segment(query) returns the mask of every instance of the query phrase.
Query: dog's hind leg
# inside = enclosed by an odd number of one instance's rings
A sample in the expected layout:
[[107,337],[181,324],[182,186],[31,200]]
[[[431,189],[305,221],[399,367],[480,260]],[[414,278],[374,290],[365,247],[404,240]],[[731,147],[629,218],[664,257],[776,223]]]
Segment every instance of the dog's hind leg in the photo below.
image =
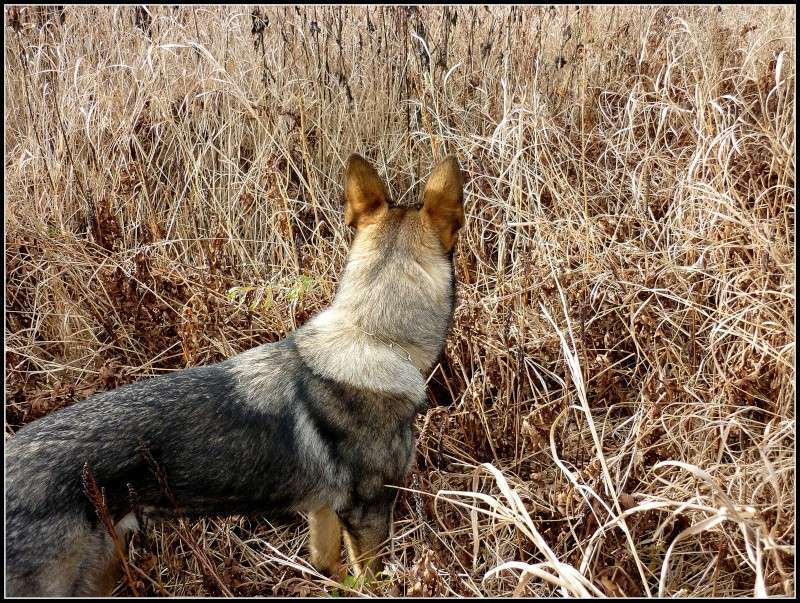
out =
[[[73,586],[73,595],[78,596],[110,596],[123,575],[122,561],[113,539],[104,526],[100,524],[95,529],[88,540],[82,547],[82,561],[77,578]],[[122,545],[124,554],[126,549],[125,538],[128,531],[138,528],[138,524],[133,514],[129,514],[115,525],[117,537]]]
[[6,564],[6,595],[16,597],[39,597],[72,596],[82,572],[86,551],[91,551],[97,539],[92,528],[83,517],[65,514],[51,514],[37,521],[29,521],[29,513],[18,510],[7,519]]
[[101,523],[82,546],[80,552],[81,562],[71,588],[70,596],[96,597],[110,595],[116,585],[121,569],[120,560],[111,537]]
[[341,525],[337,516],[329,507],[324,507],[317,511],[310,513],[309,517],[310,537],[311,561],[316,568],[330,576],[334,575],[338,570],[341,554]]
[[[107,597],[112,593],[122,577],[122,560],[113,539],[102,524],[95,529],[93,546],[87,548],[84,553],[84,561],[81,568],[80,587],[80,594],[89,597]],[[132,530],[138,530],[140,526],[133,513],[129,513],[118,522],[115,527],[117,538],[122,546],[122,554],[127,553],[127,534]]]
[[[24,597],[107,596],[111,593],[119,579],[120,559],[113,540],[102,523],[92,526],[85,518],[68,515],[52,515],[41,521],[22,521],[26,517],[19,512],[11,518],[10,539],[7,539],[5,587],[7,596]],[[132,515],[117,524],[117,533],[121,536],[136,525]]]

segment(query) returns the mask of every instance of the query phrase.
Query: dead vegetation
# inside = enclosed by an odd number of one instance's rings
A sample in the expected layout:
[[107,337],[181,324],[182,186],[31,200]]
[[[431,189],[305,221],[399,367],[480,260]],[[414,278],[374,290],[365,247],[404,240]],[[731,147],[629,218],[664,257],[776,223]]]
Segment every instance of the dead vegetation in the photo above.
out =
[[85,7],[7,8],[5,28],[6,432],[93,393],[155,374],[221,359],[290,332],[331,300],[350,237],[342,222],[340,178],[345,157],[355,150],[375,160],[399,203],[413,203],[434,158],[455,152],[467,174],[467,222],[457,249],[458,306],[445,357],[430,379],[431,410],[419,418],[418,461],[398,499],[387,575],[368,585],[322,579],[306,564],[306,528],[241,518],[170,523],[134,538],[121,595],[498,595],[737,596],[794,594],[795,196],[795,9],[791,7],[243,8]]

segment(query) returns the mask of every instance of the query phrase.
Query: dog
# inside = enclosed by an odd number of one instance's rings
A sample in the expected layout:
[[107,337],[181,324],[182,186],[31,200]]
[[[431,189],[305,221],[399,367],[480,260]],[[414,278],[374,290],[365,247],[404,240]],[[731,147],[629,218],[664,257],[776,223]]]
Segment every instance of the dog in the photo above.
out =
[[[340,568],[342,532],[357,574],[376,573],[381,569],[380,547],[388,538],[396,490],[387,486],[402,485],[416,453],[412,422],[426,402],[425,377],[440,356],[451,324],[455,303],[454,247],[464,220],[462,170],[452,155],[437,164],[426,183],[421,206],[403,207],[391,205],[387,186],[364,157],[350,155],[344,177],[344,219],[356,231],[333,303],[283,340],[256,347],[216,364],[194,367],[129,384],[89,398],[23,426],[6,444],[6,595],[11,596],[90,596],[111,594],[122,566],[112,529],[120,535],[138,526],[137,517],[156,518],[306,513],[309,519],[311,564],[331,576]],[[104,523],[87,493],[87,472],[104,493],[105,507],[113,523]]]

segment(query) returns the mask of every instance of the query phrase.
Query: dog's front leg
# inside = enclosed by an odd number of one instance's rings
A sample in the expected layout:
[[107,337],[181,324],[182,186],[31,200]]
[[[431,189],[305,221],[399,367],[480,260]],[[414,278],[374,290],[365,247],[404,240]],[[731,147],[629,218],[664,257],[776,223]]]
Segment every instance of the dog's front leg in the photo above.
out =
[[340,516],[345,527],[345,538],[351,562],[354,566],[357,575],[365,575],[374,576],[382,570],[383,564],[380,554],[381,547],[388,538],[390,530],[392,499],[378,502],[341,513]]
[[311,562],[316,568],[330,577],[337,573],[341,556],[341,525],[335,512],[328,507],[324,507],[309,514]]

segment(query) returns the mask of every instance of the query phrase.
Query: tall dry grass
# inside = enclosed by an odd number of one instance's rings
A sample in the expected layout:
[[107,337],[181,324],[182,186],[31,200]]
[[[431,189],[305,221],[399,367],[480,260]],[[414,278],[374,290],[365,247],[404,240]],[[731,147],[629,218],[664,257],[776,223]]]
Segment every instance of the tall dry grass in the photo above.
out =
[[398,497],[387,574],[371,584],[325,581],[304,562],[307,534],[301,522],[279,525],[239,518],[167,524],[134,539],[130,560],[137,584],[123,583],[118,592],[153,594],[608,595],[733,596],[794,594],[795,380],[795,9],[791,7],[472,7],[411,9],[363,6],[346,8],[67,7],[5,10],[6,432],[78,399],[135,379],[220,359],[287,334],[330,301],[351,237],[341,221],[341,172],[347,154],[357,151],[373,159],[399,203],[414,203],[433,160],[455,152],[467,174],[466,223],[457,249],[458,307],[444,358],[430,377],[431,408],[419,419],[417,464]]

